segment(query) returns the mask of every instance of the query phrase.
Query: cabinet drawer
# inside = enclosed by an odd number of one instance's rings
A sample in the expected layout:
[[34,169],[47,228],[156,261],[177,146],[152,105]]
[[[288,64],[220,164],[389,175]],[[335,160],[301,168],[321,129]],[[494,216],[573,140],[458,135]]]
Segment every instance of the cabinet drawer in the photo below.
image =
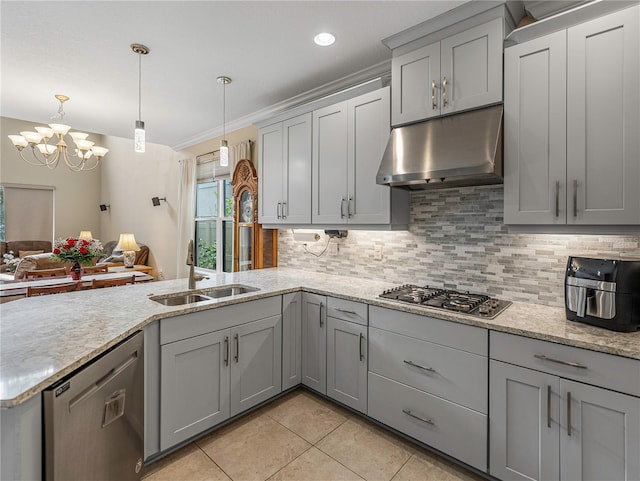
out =
[[375,328],[369,328],[369,370],[386,377],[438,396],[486,414],[487,412],[488,359],[474,354]]
[[[491,331],[490,335],[491,349],[491,358],[517,365],[553,374],[561,377],[599,386],[640,397],[640,361],[622,357],[520,336],[495,331]],[[571,366],[566,363],[574,363],[585,368]]]
[[488,330],[483,328],[461,324],[455,322],[437,319],[431,317],[374,306],[370,306],[369,312],[370,326],[451,347],[484,356],[488,356]]
[[368,305],[363,303],[331,297],[327,297],[327,316],[359,324],[366,326],[368,323]]
[[[368,415],[373,418],[410,436],[483,471],[487,469],[487,416],[466,408],[373,373],[369,371],[369,394]],[[408,412],[423,419],[413,418]]]
[[164,319],[160,320],[160,345],[165,344],[246,323],[252,321],[281,314],[281,295],[222,307],[214,308]]

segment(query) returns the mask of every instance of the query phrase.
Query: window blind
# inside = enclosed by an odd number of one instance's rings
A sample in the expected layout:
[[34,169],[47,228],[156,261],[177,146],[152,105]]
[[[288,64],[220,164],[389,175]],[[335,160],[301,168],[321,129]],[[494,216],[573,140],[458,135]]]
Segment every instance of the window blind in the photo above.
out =
[[54,197],[54,188],[50,186],[36,186],[4,184],[5,236],[7,241],[30,240],[40,240],[53,241]]

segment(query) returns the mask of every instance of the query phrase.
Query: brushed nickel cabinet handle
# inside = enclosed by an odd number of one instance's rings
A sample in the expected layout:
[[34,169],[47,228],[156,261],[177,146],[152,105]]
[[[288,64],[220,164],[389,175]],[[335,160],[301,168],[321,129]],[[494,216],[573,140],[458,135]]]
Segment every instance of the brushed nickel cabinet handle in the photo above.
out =
[[559,217],[559,196],[560,182],[556,180],[555,185],[555,217]]
[[442,96],[442,101],[443,107],[447,107],[448,103],[447,98],[447,94],[446,90],[447,84],[447,80],[446,76],[444,77],[443,78],[442,87],[443,91]]
[[236,350],[234,358],[235,362],[238,363],[239,359],[239,335],[236,333],[234,337],[236,345]]
[[360,361],[364,360],[364,357],[362,347],[362,342],[364,338],[363,334],[361,332],[359,335],[359,355]]
[[288,217],[288,209],[287,202],[282,202],[282,218],[285,219]]
[[437,110],[437,107],[435,94],[436,84],[435,80],[432,80],[432,89],[431,93],[432,107],[433,110]]
[[340,312],[353,315],[357,315],[357,313],[356,312],[352,310],[348,310],[340,308],[335,308],[335,310]]
[[229,337],[227,336],[226,335],[224,340],[225,348],[225,355],[224,362],[225,366],[228,366],[229,364]]
[[322,315],[322,311],[324,307],[324,303],[322,302],[320,302],[319,307],[319,318],[320,327],[324,327],[324,323]]
[[422,417],[414,414],[408,409],[402,409],[402,412],[407,415],[411,417],[419,420],[430,425],[435,425],[435,424],[432,419]]
[[571,392],[567,392],[567,432],[568,436],[572,436],[571,417]]
[[347,208],[347,217],[350,218],[353,216],[353,213],[351,208],[353,200],[353,197],[351,196],[348,197]]
[[344,210],[344,204],[346,200],[344,196],[341,197],[340,208],[340,217],[343,218],[345,217]]
[[436,372],[435,369],[428,367],[422,366],[413,362],[409,360],[403,360],[404,363],[411,366],[416,367],[423,370],[430,372]]
[[572,367],[582,369],[588,369],[587,366],[578,363],[565,361],[547,357],[547,356],[539,354],[534,354],[534,357],[541,360],[546,361],[552,362]]
[[573,218],[577,217],[577,195],[578,183],[577,179],[573,179]]
[[280,219],[281,219],[281,202],[278,202],[277,205],[277,218]]
[[549,384],[547,387],[547,427],[551,429],[551,387]]

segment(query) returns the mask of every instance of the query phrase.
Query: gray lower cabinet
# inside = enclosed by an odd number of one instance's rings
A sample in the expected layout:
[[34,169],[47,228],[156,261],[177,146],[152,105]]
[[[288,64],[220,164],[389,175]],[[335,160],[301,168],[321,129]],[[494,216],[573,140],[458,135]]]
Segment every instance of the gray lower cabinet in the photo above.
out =
[[322,394],[326,394],[326,348],[327,344],[326,309],[326,297],[308,292],[302,292],[302,384]]
[[[490,474],[502,480],[631,480],[640,479],[640,400],[638,388],[640,381],[640,362],[633,360],[501,333],[491,332],[492,359],[490,365]],[[615,384],[619,392],[592,385],[593,383]]]
[[228,350],[230,334],[229,330],[225,329],[161,346],[161,363],[162,367],[161,382],[161,449],[165,450],[227,419],[230,415],[230,372]]
[[362,413],[367,414],[367,366],[368,354],[367,323],[368,317],[366,304],[334,298],[327,298],[327,380],[326,395]]
[[[282,381],[282,341],[281,296],[276,296],[254,301],[162,319],[159,328],[159,406],[159,444],[152,439],[148,441],[144,456],[148,457],[156,453],[155,445],[164,451],[281,392]],[[147,418],[146,434],[152,434],[153,419]],[[154,389],[148,382],[147,389],[150,398]],[[147,401],[147,410],[152,403]]]
[[488,330],[481,328],[378,307],[370,306],[369,317],[368,415],[377,420],[482,471],[487,469]]
[[232,328],[231,335],[234,345],[233,356],[231,362],[231,417],[272,397],[281,392],[282,386],[281,380],[282,376],[281,361],[282,330],[281,316],[277,315],[268,318],[248,323]]
[[288,294],[282,295],[282,389],[285,390],[291,388],[300,384],[302,379],[301,371],[302,321],[302,292]]

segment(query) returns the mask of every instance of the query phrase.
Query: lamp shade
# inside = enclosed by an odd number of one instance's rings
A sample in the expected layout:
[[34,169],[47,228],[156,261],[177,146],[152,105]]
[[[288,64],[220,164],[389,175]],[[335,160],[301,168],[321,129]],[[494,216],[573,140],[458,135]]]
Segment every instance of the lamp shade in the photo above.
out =
[[138,251],[141,249],[138,245],[135,240],[134,234],[130,233],[121,233],[117,246],[112,250],[117,251]]
[[79,238],[79,239],[86,240],[92,240],[92,235],[91,231],[83,230],[84,231],[80,231]]

